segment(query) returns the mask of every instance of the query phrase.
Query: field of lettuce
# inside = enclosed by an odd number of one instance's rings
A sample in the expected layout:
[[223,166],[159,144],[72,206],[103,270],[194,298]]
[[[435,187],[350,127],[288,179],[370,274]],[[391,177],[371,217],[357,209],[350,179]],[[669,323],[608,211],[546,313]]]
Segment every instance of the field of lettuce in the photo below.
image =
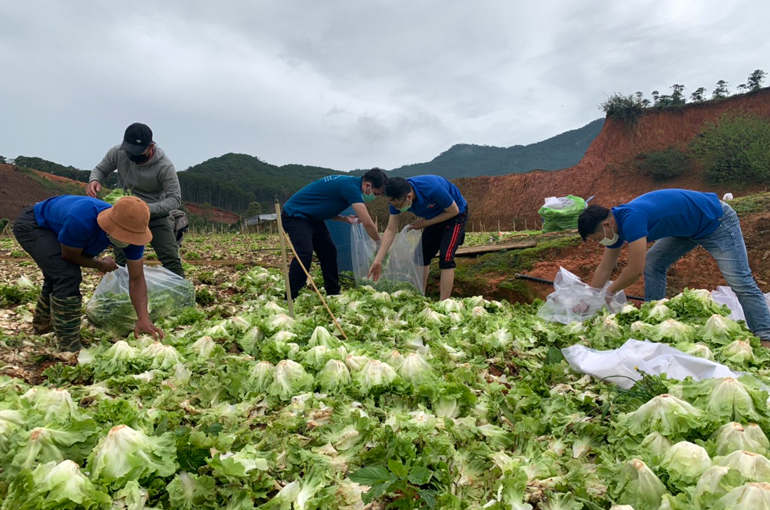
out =
[[[88,347],[75,358],[53,353],[54,339],[30,335],[31,302],[40,279],[33,266],[14,263],[1,265],[0,356],[0,491],[1,509],[363,509],[401,508],[547,510],[770,509],[770,409],[763,383],[770,381],[770,353],[704,291],[688,291],[672,299],[565,326],[543,321],[537,314],[538,305],[513,305],[477,297],[436,302],[402,290],[392,294],[351,286],[328,301],[348,339],[343,338],[314,293],[302,293],[290,318],[283,297],[283,279],[278,271],[245,264],[234,267],[187,266],[200,305],[160,324],[167,335],[161,344],[144,337],[120,339],[89,326],[83,330]],[[577,343],[604,350],[619,347],[629,338],[664,342],[691,354],[713,359],[747,375],[699,382],[646,376],[630,390],[574,372],[564,360],[560,349]],[[199,238],[186,244],[183,252],[221,253],[229,260],[253,256],[232,242]],[[98,276],[89,273],[83,287],[88,296]]]

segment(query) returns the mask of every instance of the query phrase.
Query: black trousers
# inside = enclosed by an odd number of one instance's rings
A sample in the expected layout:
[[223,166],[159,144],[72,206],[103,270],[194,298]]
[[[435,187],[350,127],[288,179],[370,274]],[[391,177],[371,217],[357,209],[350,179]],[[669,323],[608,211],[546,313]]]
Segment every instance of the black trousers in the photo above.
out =
[[21,246],[32,257],[43,272],[44,280],[41,295],[45,298],[51,295],[59,299],[63,299],[75,296],[80,297],[80,284],[82,280],[82,275],[80,266],[67,262],[62,258],[61,247],[57,236],[52,230],[39,226],[35,218],[33,207],[28,207],[16,220],[13,227],[14,235]]
[[[315,252],[320,262],[326,293],[330,295],[339,294],[340,290],[337,260],[337,250],[330,233],[324,221],[314,220],[291,216],[282,213],[281,217],[283,226],[293,245],[296,252],[306,269],[310,270],[313,252]],[[296,298],[299,292],[306,284],[307,278],[299,263],[295,257],[291,263],[289,270],[289,278],[292,298]]]

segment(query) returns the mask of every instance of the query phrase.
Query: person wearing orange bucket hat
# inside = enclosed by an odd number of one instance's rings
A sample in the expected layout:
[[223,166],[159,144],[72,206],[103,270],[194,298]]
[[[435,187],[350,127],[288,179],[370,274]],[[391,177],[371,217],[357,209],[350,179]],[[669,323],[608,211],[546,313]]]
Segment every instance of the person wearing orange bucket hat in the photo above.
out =
[[163,337],[163,332],[152,324],[148,314],[146,285],[143,268],[144,246],[152,240],[152,234],[149,228],[150,212],[146,203],[137,197],[123,197],[112,206],[104,201],[89,197],[64,195],[50,198],[24,210],[14,223],[13,232],[20,245],[32,257],[43,272],[44,282],[35,309],[32,326],[36,334],[55,333],[61,350],[75,352],[81,348],[80,335],[82,300],[80,285],[82,279],[81,268],[93,268],[105,273],[113,271],[118,267],[112,256],[97,258],[107,247],[112,246],[122,251],[126,258],[129,277],[129,293],[138,317],[134,330],[136,336],[147,333],[158,339]]

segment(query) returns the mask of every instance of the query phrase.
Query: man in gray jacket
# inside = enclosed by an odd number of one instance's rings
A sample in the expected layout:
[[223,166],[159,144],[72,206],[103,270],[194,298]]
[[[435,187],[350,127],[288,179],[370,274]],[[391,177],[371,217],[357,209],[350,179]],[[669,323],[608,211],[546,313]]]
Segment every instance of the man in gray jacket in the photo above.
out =
[[[153,142],[151,129],[146,124],[134,123],[126,129],[123,143],[110,149],[102,161],[92,170],[86,191],[89,196],[96,197],[101,190],[101,184],[114,170],[118,171],[118,185],[147,203],[151,214],[149,225],[152,235],[151,244],[163,266],[174,273],[184,277],[184,273],[178,251],[177,241],[169,220],[169,213],[181,206],[181,190],[174,166],[162,149]],[[125,266],[125,260],[120,253],[116,253],[116,262]]]

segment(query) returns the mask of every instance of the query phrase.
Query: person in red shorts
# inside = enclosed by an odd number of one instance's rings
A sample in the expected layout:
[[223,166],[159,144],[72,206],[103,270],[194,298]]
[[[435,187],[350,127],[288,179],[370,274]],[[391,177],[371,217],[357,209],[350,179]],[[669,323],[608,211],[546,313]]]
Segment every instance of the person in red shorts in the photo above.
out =
[[409,228],[422,230],[422,258],[424,266],[423,290],[427,282],[431,260],[439,253],[440,285],[440,299],[444,300],[450,297],[453,289],[455,266],[455,253],[458,247],[463,244],[468,213],[467,203],[457,187],[442,176],[425,175],[406,178],[389,178],[385,188],[385,194],[389,202],[390,217],[383,238],[381,246],[369,271],[369,275],[375,282],[381,276],[383,261],[398,231],[400,213],[410,211],[421,219],[411,224]]

